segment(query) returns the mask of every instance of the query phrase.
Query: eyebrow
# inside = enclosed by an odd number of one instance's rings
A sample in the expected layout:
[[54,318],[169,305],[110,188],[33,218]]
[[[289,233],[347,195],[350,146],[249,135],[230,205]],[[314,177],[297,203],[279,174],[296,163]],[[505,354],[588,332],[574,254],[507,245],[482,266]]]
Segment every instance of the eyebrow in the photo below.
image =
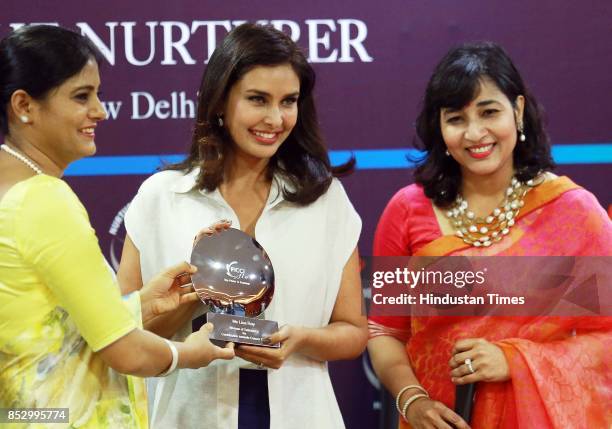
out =
[[[252,93],[266,97],[270,97],[272,95],[268,93],[267,92],[255,89],[248,89],[246,92]],[[297,90],[296,92],[290,93],[285,95],[284,98],[287,97],[295,96],[295,97],[299,96],[299,92]]]
[[72,90],[71,93],[75,93],[82,90],[93,90],[96,88],[92,85],[82,85]]
[[[482,107],[487,106],[493,104],[501,104],[500,102],[496,100],[491,99],[489,100],[485,100],[481,101],[476,104],[477,107]],[[442,114],[450,114],[455,113],[461,110],[463,110],[459,108],[442,108]]]
[[479,107],[486,106],[492,104],[501,104],[500,102],[490,99],[492,100],[484,100],[477,103],[478,108]]
[[442,114],[445,115],[455,113],[461,110],[462,109],[456,108],[442,108]]

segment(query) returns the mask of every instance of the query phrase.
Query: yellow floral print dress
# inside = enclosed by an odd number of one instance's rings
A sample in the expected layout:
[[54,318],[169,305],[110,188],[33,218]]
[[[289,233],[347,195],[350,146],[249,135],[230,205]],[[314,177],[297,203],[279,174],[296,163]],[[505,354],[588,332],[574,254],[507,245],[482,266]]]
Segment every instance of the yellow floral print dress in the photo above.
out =
[[84,207],[66,183],[52,176],[38,175],[16,184],[0,199],[0,408],[69,408],[69,424],[6,424],[7,428],[67,427],[72,428],[147,428],[146,395],[143,379],[117,374],[95,353],[140,326],[140,306],[137,293],[123,301],[112,272],[104,259]]

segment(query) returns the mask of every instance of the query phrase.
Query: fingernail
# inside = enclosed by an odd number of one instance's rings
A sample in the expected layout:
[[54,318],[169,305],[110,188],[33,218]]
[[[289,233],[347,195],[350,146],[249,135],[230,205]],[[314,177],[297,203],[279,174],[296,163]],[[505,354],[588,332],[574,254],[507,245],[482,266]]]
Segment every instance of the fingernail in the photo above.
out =
[[266,337],[262,338],[262,344],[266,344],[267,345],[271,344],[271,339],[269,337]]

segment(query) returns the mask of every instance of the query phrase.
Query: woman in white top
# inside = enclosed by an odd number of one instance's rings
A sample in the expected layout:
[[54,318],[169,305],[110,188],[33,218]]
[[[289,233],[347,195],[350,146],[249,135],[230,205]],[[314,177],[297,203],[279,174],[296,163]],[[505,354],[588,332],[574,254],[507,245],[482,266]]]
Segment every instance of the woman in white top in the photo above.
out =
[[[333,177],[348,171],[353,165],[332,168],[320,135],[313,98],[315,73],[295,43],[286,35],[270,27],[245,24],[233,30],[211,56],[199,90],[198,110],[192,145],[185,161],[152,176],[144,182],[126,215],[127,236],[119,272],[125,291],[140,288],[159,268],[178,258],[189,258],[194,238],[201,230],[223,218],[222,229],[231,225],[256,238],[268,252],[275,270],[276,286],[271,306],[265,311],[265,319],[278,321],[280,329],[269,341],[282,343],[279,349],[239,345],[235,354],[243,359],[213,364],[204,370],[180,371],[157,384],[152,420],[153,428],[302,428],[344,428],[329,377],[326,361],[355,358],[363,352],[367,339],[366,320],[362,310],[357,244],[362,224],[339,181]],[[192,331],[192,320],[203,313],[202,305],[195,304],[153,321],[148,328],[162,335],[182,338]]]

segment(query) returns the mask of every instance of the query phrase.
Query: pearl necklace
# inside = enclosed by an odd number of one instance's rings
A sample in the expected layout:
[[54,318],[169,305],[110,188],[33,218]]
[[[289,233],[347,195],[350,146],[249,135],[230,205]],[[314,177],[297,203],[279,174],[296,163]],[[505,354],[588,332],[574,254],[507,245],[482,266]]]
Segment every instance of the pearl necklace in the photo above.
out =
[[487,247],[496,242],[500,241],[504,236],[508,235],[520,210],[524,205],[524,197],[532,188],[540,184],[544,180],[528,180],[525,184],[514,177],[506,190],[504,199],[499,206],[484,218],[476,217],[474,213],[469,210],[467,201],[459,194],[455,201],[446,214],[455,230],[455,235],[462,239],[467,244],[477,247]]
[[19,152],[5,144],[1,144],[0,148],[19,160],[25,164],[34,171],[38,174],[42,174],[43,172],[41,168],[33,161],[29,158],[20,152]]

